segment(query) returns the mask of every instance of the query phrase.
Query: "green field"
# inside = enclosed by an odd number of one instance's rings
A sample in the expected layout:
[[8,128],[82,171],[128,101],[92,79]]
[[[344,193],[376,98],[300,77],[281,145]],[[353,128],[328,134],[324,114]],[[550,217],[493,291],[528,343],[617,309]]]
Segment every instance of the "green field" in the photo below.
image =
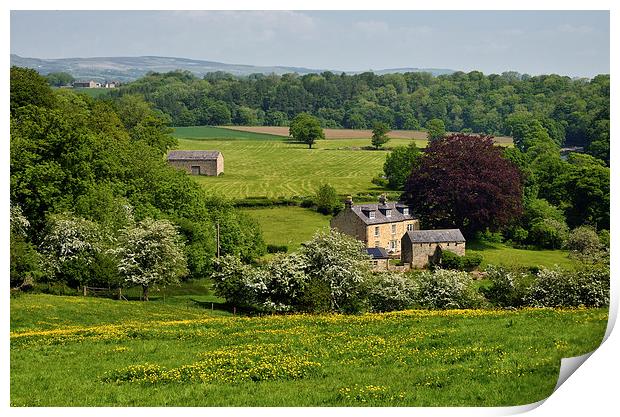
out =
[[386,151],[351,151],[320,148],[310,150],[302,145],[276,141],[232,140],[191,140],[179,139],[180,149],[210,149],[222,151],[224,158],[224,174],[218,177],[195,177],[197,181],[209,192],[218,193],[230,198],[263,197],[273,198],[282,197],[307,196],[314,194],[321,183],[328,183],[335,187],[339,194],[370,192],[382,191],[371,182],[372,177],[382,170]]
[[11,301],[11,380],[10,398],[12,406],[446,406],[492,406],[524,404],[540,400],[550,395],[556,383],[561,358],[584,354],[599,346],[606,327],[607,311],[600,309],[495,311],[491,310],[423,311],[354,315],[283,315],[258,318],[214,316],[209,308],[158,301],[144,303],[91,298],[26,294]]
[[482,267],[489,264],[498,265],[524,267],[543,267],[552,268],[556,266],[567,269],[574,268],[576,261],[568,257],[568,251],[560,250],[535,250],[517,249],[500,243],[478,242],[472,242],[467,244],[467,254],[478,253],[483,256],[483,260]]
[[[370,145],[370,141],[363,139],[339,139],[318,141],[313,149],[308,149],[306,145],[288,142],[277,136],[235,131],[227,129],[204,127],[176,128],[174,135],[179,138],[179,148],[193,150],[220,150],[224,156],[224,174],[218,177],[195,177],[197,181],[207,190],[234,199],[250,197],[263,197],[274,198],[312,195],[322,183],[328,183],[335,187],[340,195],[383,191],[371,182],[372,178],[381,172],[388,151],[363,150],[363,147]],[[404,139],[395,139],[388,144],[392,146],[405,145],[411,141]]]
[[286,245],[290,252],[298,249],[301,243],[310,240],[316,231],[328,229],[331,216],[327,216],[310,209],[298,207],[286,207],[257,208],[243,209],[241,210],[256,220],[260,225],[264,239],[267,244]]

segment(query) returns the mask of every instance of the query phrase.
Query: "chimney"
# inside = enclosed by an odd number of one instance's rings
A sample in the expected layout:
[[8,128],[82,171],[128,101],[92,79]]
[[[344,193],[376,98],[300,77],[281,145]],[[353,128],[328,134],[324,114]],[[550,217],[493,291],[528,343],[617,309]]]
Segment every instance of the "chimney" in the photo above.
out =
[[385,194],[381,194],[379,198],[379,204],[381,205],[385,205],[386,201],[386,197]]
[[345,201],[345,208],[347,209],[351,209],[353,204],[352,197],[351,195],[348,195]]

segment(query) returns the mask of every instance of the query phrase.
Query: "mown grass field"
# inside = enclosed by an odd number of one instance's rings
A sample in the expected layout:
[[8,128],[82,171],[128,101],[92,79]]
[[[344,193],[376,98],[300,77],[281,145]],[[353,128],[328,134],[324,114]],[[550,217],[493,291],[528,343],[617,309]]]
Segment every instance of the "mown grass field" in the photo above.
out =
[[[313,149],[308,149],[306,145],[284,141],[281,137],[262,138],[245,136],[258,134],[232,131],[226,129],[199,127],[201,128],[177,128],[174,135],[179,138],[179,148],[193,150],[205,149],[222,151],[224,158],[224,174],[218,177],[209,177],[203,176],[194,178],[208,191],[234,199],[250,197],[263,197],[274,198],[312,195],[321,184],[328,183],[335,187],[340,195],[379,192],[383,189],[371,183],[372,178],[381,172],[388,151],[365,150],[361,148],[371,145],[369,140],[359,139],[323,140],[317,142]],[[403,145],[410,143],[407,139],[395,139],[388,144],[392,146]],[[222,131],[233,136],[220,138]]]
[[11,301],[11,406],[495,406],[525,404],[540,400],[550,395],[556,383],[561,358],[583,354],[599,346],[606,328],[607,311],[600,309],[495,311],[491,310],[417,311],[349,316],[337,315],[299,315],[255,317],[217,317],[208,309],[158,301],[143,303],[91,298],[26,294]]
[[517,249],[500,243],[478,242],[468,242],[467,249],[468,254],[478,253],[483,256],[483,260],[482,267],[489,264],[498,265],[522,267],[542,267],[552,268],[556,266],[566,269],[573,269],[577,262],[569,257],[569,252],[564,250],[537,250]]

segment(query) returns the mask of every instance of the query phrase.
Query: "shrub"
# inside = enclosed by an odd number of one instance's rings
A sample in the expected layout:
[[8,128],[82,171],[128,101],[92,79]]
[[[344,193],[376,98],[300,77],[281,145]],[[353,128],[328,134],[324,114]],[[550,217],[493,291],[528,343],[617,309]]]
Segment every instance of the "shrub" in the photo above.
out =
[[473,271],[481,264],[482,260],[482,256],[479,254],[473,254],[462,256],[460,256],[450,251],[444,250],[441,256],[441,268],[444,269],[456,270],[465,271]]
[[284,253],[288,252],[288,246],[286,245],[282,245],[268,244],[267,247],[267,252],[270,253]]
[[385,188],[387,187],[389,183],[387,179],[384,177],[383,173],[381,173],[372,178],[371,183],[378,186],[378,187]]
[[441,266],[443,269],[458,270],[462,270],[463,266],[462,257],[450,251],[442,251],[441,258]]
[[610,234],[609,230],[601,230],[599,233],[599,240],[601,245],[605,248],[609,248],[610,246]]
[[475,236],[476,240],[480,240],[493,243],[502,243],[503,239],[502,233],[498,232],[493,232],[487,229],[488,230],[486,230],[482,232],[477,232]]
[[487,299],[496,306],[507,307],[522,307],[525,303],[525,298],[528,293],[528,288],[532,277],[525,273],[499,266],[490,265],[486,267],[486,277],[491,283],[490,287],[481,289],[481,291]]
[[322,313],[331,311],[332,307],[332,302],[331,291],[328,283],[320,278],[318,277],[311,277],[307,283],[302,294],[300,296],[298,304],[300,311],[316,313]]
[[609,305],[610,281],[609,267],[598,267],[569,272],[556,269],[541,269],[537,275],[535,282],[526,298],[528,304],[535,307],[576,307],[580,306],[593,307],[601,307]]
[[533,224],[529,234],[530,240],[539,247],[553,249],[557,249],[562,247],[568,235],[568,228],[565,222],[563,222],[556,220],[547,218],[539,221]]
[[322,184],[316,192],[315,201],[317,207],[317,211],[323,214],[335,214],[342,209],[342,204],[337,195],[335,188],[328,184]]
[[473,254],[466,255],[461,258],[463,270],[468,271],[472,271],[479,267],[482,262],[483,258],[480,254],[475,253]]
[[566,241],[566,248],[574,253],[587,255],[588,254],[592,254],[600,251],[601,245],[599,237],[594,229],[589,226],[580,226],[571,231]]
[[230,255],[225,255],[215,261],[215,270],[211,277],[213,281],[213,287],[216,294],[226,299],[226,301],[234,305],[246,307],[247,306],[254,306],[264,300],[264,295],[267,289],[265,284],[259,275],[255,273],[254,268],[248,265],[243,263],[239,257]]
[[375,274],[369,279],[368,288],[368,299],[370,307],[373,311],[389,311],[406,309],[412,305],[414,298],[414,287],[412,281],[407,277],[402,274],[390,273]]
[[413,276],[414,290],[414,297],[415,303],[422,307],[433,309],[466,308],[472,308],[479,307],[483,301],[477,291],[473,288],[471,276],[467,272],[437,269],[435,272],[424,271]]
[[40,256],[31,243],[26,241],[23,237],[12,234],[10,242],[10,287],[17,287],[24,283],[38,280],[42,275]]

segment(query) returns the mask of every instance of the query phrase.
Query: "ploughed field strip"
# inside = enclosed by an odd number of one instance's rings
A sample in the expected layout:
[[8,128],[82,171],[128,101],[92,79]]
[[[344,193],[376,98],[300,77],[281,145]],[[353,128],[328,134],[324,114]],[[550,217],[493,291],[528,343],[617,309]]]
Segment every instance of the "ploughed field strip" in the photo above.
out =
[[[12,319],[16,317],[11,334],[11,405],[77,406],[82,405],[198,405],[291,406],[366,405],[389,406],[472,405],[513,405],[533,402],[549,396],[556,382],[561,358],[584,354],[600,345],[607,321],[607,310],[598,309],[554,310],[550,309],[496,310],[422,310],[354,315],[282,315],[258,317],[214,317],[208,309],[171,307],[159,302],[143,303],[159,305],[140,312],[140,303],[70,297],[26,296],[12,302]],[[89,318],[57,319],[64,324],[53,327],[54,317],[47,320],[45,310],[32,309],[27,323],[19,320],[34,303],[49,304],[52,314],[69,314],[69,308],[53,306],[73,298],[86,300],[81,309],[89,317],[89,309],[97,309],[101,321],[94,323],[92,310]],[[124,306],[131,306],[132,314],[123,320],[115,313]]]

